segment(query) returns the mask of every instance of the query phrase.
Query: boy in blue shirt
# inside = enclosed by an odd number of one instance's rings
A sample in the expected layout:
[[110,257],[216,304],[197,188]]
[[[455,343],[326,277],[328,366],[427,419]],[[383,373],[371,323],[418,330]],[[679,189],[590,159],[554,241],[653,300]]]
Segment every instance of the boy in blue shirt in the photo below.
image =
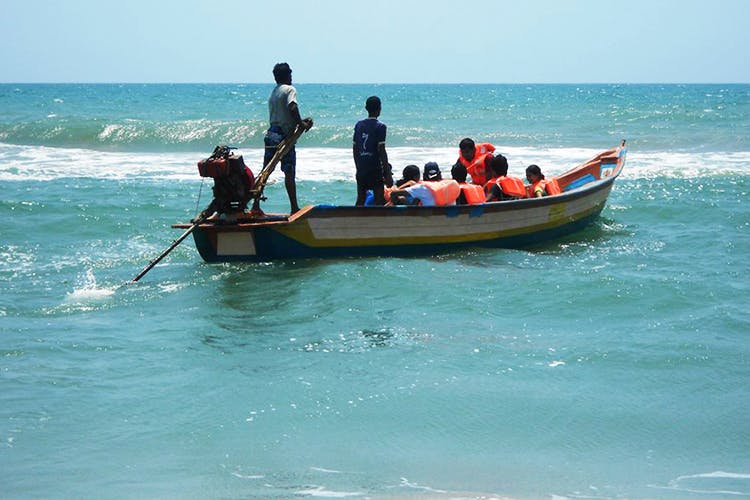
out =
[[359,121],[355,126],[353,138],[353,156],[356,167],[357,195],[356,206],[364,206],[368,190],[373,190],[375,205],[385,205],[384,185],[393,186],[393,180],[385,146],[387,126],[378,120],[381,110],[381,100],[376,96],[372,96],[367,99],[365,107],[368,112],[368,118]]

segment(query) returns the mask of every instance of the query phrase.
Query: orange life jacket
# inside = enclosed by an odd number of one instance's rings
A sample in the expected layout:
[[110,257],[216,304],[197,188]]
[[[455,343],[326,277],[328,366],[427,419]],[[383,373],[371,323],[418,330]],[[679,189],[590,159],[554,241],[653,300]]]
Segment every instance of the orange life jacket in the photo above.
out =
[[547,194],[544,188],[544,179],[541,179],[529,187],[529,197],[533,198],[537,197],[537,191],[541,190],[543,195]]
[[471,177],[472,183],[482,186],[486,183],[487,178],[487,174],[485,170],[485,161],[487,156],[492,154],[495,150],[495,147],[489,143],[477,143],[475,146],[475,157],[470,161],[463,157],[463,156],[459,151],[459,160],[466,168],[468,173]]
[[527,197],[527,192],[525,186],[520,178],[505,176],[490,179],[485,188],[488,194],[491,190],[493,185],[497,184],[506,196],[514,198],[523,198]]
[[459,184],[461,193],[463,193],[466,200],[467,204],[479,204],[485,202],[486,198],[484,191],[481,186],[474,184],[464,183]]
[[536,192],[538,189],[542,190],[544,196],[549,196],[563,193],[556,179],[551,178],[549,179],[542,179],[536,183],[531,187],[531,197],[536,197]]
[[483,189],[487,195],[488,194],[489,194],[494,184],[498,181],[499,177],[492,177],[484,184]]
[[550,178],[545,180],[545,184],[544,185],[547,195],[551,196],[554,195],[561,194],[562,190],[556,178]]
[[458,197],[461,191],[458,182],[454,180],[443,180],[439,181],[423,181],[423,184],[430,190],[434,197],[436,206],[444,206],[453,204]]

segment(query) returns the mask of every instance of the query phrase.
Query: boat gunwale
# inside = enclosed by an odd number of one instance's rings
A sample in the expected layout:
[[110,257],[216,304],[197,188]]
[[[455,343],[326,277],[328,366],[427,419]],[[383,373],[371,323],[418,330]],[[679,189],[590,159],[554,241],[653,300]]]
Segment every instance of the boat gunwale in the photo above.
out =
[[[287,218],[271,220],[263,220],[241,219],[234,221],[220,219],[210,220],[200,224],[197,229],[222,232],[241,231],[265,227],[285,226],[309,219],[317,218],[321,219],[355,215],[364,217],[377,216],[399,217],[404,216],[438,216],[471,214],[479,210],[490,213],[517,210],[523,210],[565,203],[589,196],[611,185],[620,174],[619,170],[616,173],[603,179],[596,180],[566,192],[552,196],[487,202],[479,204],[440,206],[372,206],[328,205],[322,204],[305,206],[298,212]],[[184,223],[173,224],[172,228],[188,228],[192,224]]]

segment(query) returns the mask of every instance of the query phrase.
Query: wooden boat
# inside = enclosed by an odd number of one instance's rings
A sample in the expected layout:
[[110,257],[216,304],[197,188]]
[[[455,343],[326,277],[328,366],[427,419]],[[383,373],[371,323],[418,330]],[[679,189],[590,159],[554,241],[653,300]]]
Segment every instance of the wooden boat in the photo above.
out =
[[438,207],[404,206],[385,207],[381,206],[362,207],[322,205],[307,206],[291,216],[259,214],[255,211],[245,211],[219,217],[204,218],[197,224],[173,224],[174,228],[191,229],[198,252],[206,262],[267,261],[276,259],[345,257],[354,256],[401,256],[421,254],[431,254],[469,247],[492,247],[515,248],[527,246],[572,233],[591,223],[602,211],[615,181],[623,169],[627,153],[624,140],[620,147],[603,152],[583,164],[556,177],[563,192],[559,195],[480,204]]

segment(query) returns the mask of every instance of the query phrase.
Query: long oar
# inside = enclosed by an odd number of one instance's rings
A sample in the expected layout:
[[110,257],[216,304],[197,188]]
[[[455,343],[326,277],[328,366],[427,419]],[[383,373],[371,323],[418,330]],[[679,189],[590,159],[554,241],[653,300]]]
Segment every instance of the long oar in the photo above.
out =
[[150,262],[137,276],[132,279],[133,283],[138,281],[186,238],[202,223],[206,220],[213,214],[212,205],[210,205],[207,209],[203,211],[197,219],[195,219],[191,227],[186,230],[180,237],[173,241],[173,243],[157,257]]
[[259,201],[263,198],[263,191],[269,177],[274,170],[279,161],[288,153],[302,134],[307,131],[307,128],[298,125],[293,134],[289,137],[285,138],[277,145],[277,149],[274,155],[266,165],[260,171],[250,192],[251,198],[254,200],[251,211],[259,211]]

